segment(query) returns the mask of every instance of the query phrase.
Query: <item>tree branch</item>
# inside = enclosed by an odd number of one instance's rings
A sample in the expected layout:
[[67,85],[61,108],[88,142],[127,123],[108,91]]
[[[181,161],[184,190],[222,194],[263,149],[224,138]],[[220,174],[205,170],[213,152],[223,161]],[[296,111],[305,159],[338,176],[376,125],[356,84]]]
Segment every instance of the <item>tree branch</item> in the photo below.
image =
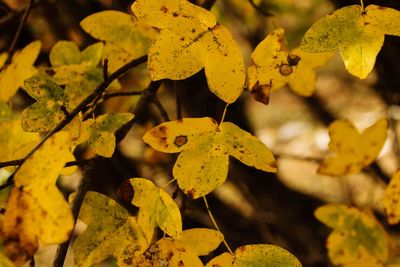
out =
[[261,8],[255,4],[254,0],[248,0],[252,7],[258,12],[265,17],[268,17],[273,16],[273,15],[265,11]]
[[169,117],[167,112],[161,103],[156,95],[154,95],[152,101],[154,104],[158,109],[160,113],[164,120],[165,121],[170,121]]

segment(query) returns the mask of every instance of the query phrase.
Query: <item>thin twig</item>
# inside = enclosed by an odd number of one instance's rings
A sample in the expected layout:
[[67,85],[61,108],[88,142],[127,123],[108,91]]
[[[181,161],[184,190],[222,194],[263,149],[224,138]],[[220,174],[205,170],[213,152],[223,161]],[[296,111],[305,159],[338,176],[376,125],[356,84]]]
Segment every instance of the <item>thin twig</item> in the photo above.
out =
[[142,95],[142,91],[132,90],[120,90],[116,91],[109,91],[104,93],[103,97],[103,101],[108,99],[111,98],[121,96],[135,96]]
[[30,0],[28,5],[24,12],[23,16],[18,26],[16,34],[15,34],[11,44],[9,48],[7,58],[3,67],[6,65],[10,64],[14,53],[15,53],[16,47],[16,45],[22,32],[22,30],[24,26],[30,12],[31,8],[33,5],[35,0]]
[[154,104],[158,109],[160,113],[164,120],[165,121],[170,121],[169,117],[167,112],[161,103],[156,95],[154,95],[152,101]]
[[[110,75],[109,79],[107,81],[103,81],[100,85],[73,110],[56,126],[26,155],[21,161],[20,165],[36,151],[54,134],[61,130],[69,123],[82,111],[93,101],[100,95],[101,95],[108,86],[115,80],[124,74],[131,69],[137,66],[146,62],[148,58],[147,55],[140,57],[129,62]],[[13,177],[15,175],[12,175],[8,178],[7,183],[12,183]],[[14,173],[19,170],[17,169]]]
[[173,82],[173,87],[175,92],[176,100],[176,112],[177,120],[181,120],[182,118],[182,109],[181,98],[181,94],[178,86],[176,81]]
[[248,0],[249,2],[255,10],[264,16],[267,17],[273,16],[273,15],[267,12],[262,9],[257,5],[254,2],[254,0]]
[[[24,159],[22,158],[23,159],[11,160],[13,161],[0,162],[0,168],[2,168],[10,166],[16,166],[21,165]],[[66,167],[80,165],[86,164],[90,159],[86,159],[82,160],[72,161],[66,163],[65,166]]]
[[[222,233],[211,211],[208,204],[207,200],[205,196],[203,196],[203,198],[207,211],[212,222],[214,226],[217,230],[219,232],[222,234]],[[232,250],[226,241],[224,236],[223,242],[230,254],[233,254],[233,252]]]
[[[85,195],[88,190],[88,189],[90,182],[90,175],[85,171],[77,192],[71,207],[73,218],[74,216],[75,224],[78,217],[80,208],[81,208]],[[67,241],[62,244],[58,246],[55,257],[53,263],[53,267],[63,267],[64,265],[65,258],[67,254],[68,248],[71,241],[71,237]]]
[[108,74],[108,59],[106,58],[104,59],[103,68],[103,80],[106,81],[109,79]]

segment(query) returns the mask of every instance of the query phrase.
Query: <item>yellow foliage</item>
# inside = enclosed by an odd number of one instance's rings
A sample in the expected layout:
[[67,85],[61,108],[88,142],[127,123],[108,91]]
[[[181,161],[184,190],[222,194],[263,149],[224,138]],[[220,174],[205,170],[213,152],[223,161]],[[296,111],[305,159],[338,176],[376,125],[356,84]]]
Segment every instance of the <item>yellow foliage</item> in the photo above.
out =
[[36,152],[25,161],[17,171],[14,177],[15,187],[12,189],[7,202],[6,212],[2,221],[2,235],[4,242],[5,252],[18,267],[30,259],[38,248],[39,240],[43,245],[54,244],[60,244],[68,239],[74,226],[74,221],[68,204],[64,198],[63,194],[59,191],[55,185],[56,181],[70,154],[70,141],[68,132],[59,132],[50,137]]
[[386,119],[379,119],[376,123],[364,130],[364,132],[360,134],[351,122],[347,120],[338,120],[332,123],[329,127],[329,133],[331,140],[329,144],[329,149],[336,154],[326,158],[319,167],[318,173],[335,176],[339,176],[349,174],[354,174],[359,172],[375,160],[379,154],[386,140],[388,123]]
[[206,267],[247,267],[260,266],[289,267],[300,267],[302,266],[298,259],[289,252],[284,249],[277,246],[266,244],[256,244],[254,245],[248,245],[242,246],[236,249],[236,250],[233,256],[228,253],[224,253],[216,257],[207,263]]
[[[12,60],[10,64],[4,67],[0,73],[0,101],[8,102],[15,94],[19,88],[24,86],[24,80],[29,78],[37,72],[33,65],[40,52],[41,45],[40,41],[36,41],[31,43],[25,47],[21,50],[16,52],[13,56]],[[0,55],[0,65],[4,65],[7,55],[4,53]]]
[[255,137],[229,122],[224,122],[219,125],[211,118],[188,118],[186,119],[163,123],[147,132],[142,139],[156,150],[168,153],[172,153],[181,152],[173,168],[173,175],[177,180],[180,188],[193,199],[203,196],[207,194],[223,183],[226,179],[228,171],[229,155],[233,156],[247,165],[269,172],[276,172],[275,160],[273,155],[269,149],[260,141]]
[[225,27],[216,23],[215,16],[210,12],[185,0],[162,1],[156,0],[137,0],[132,6],[132,10],[140,20],[154,27],[161,29],[160,33],[149,48],[149,56],[148,67],[153,80],[170,79],[179,80],[186,79],[204,68],[210,91],[227,103],[232,103],[238,98],[242,91],[245,80],[245,72],[243,58],[240,50],[230,33]]
[[389,251],[389,239],[384,229],[376,220],[376,219],[367,213],[362,212],[355,208],[337,204],[331,204],[318,208],[315,212],[316,218],[334,230],[327,239],[327,246],[330,259],[335,264],[348,264],[364,258],[367,255],[376,258],[375,262],[380,261],[384,262],[387,260]]
[[268,87],[269,91],[273,91],[282,87],[288,83],[293,91],[303,96],[309,96],[315,91],[316,75],[313,68],[322,66],[332,57],[332,53],[310,53],[304,52],[297,48],[290,52],[284,50],[284,29],[280,28],[270,33],[256,48],[252,55],[254,64],[249,67],[248,74],[249,87],[256,99],[267,104],[269,98],[268,93],[262,91],[262,87]]
[[339,48],[344,63],[347,70],[352,74],[362,79],[366,78],[373,68],[375,63],[376,57],[384,43],[384,34],[400,36],[400,12],[394,9],[373,5],[368,5],[364,11],[360,5],[351,5],[337,10],[320,19],[308,30],[303,38],[301,45],[301,49],[308,52],[322,52],[333,51]]
[[115,257],[119,267],[134,266],[134,258],[142,254],[149,246],[144,235],[137,221],[136,217],[130,216],[128,212],[114,200],[96,192],[87,192],[79,214],[79,218],[88,225],[85,231],[79,235],[74,243],[74,260],[76,265],[80,267],[89,267],[106,259],[111,256]]
[[24,131],[35,132],[42,132],[49,131],[65,118],[65,114],[62,109],[64,102],[64,90],[53,81],[50,76],[43,74],[38,74],[25,81],[25,91],[33,98],[38,101],[25,109],[22,113],[22,127]]
[[389,184],[386,189],[384,197],[384,201],[383,205],[384,205],[385,212],[387,215],[388,222],[391,224],[397,224],[400,220],[400,171],[397,171],[392,177]]
[[223,237],[221,233],[215,230],[198,228],[183,231],[180,239],[173,239],[166,236],[149,247],[145,253],[137,258],[135,266],[146,267],[157,267],[161,266],[178,267],[183,266],[198,267],[202,267],[203,265],[198,256],[208,255],[212,251],[216,249],[222,241]]
[[110,113],[101,115],[94,119],[88,119],[82,123],[81,134],[79,142],[87,140],[91,148],[95,153],[104,157],[111,157],[115,149],[116,142],[115,139],[114,132],[130,120],[133,119],[134,115],[130,113]]
[[163,189],[157,187],[149,180],[141,178],[134,178],[129,181],[134,189],[134,197],[132,201],[132,204],[139,207],[138,222],[144,232],[149,243],[151,242],[153,235],[154,228],[158,226],[167,234],[175,239],[180,237],[182,230],[182,220],[178,205],[175,202]]
[[134,17],[122,12],[116,11],[103,11],[91,15],[82,20],[80,24],[85,31],[95,38],[106,42],[105,43],[103,57],[108,59],[109,70],[113,72],[121,66],[134,59],[146,54],[149,45],[156,33],[155,30],[137,21]]

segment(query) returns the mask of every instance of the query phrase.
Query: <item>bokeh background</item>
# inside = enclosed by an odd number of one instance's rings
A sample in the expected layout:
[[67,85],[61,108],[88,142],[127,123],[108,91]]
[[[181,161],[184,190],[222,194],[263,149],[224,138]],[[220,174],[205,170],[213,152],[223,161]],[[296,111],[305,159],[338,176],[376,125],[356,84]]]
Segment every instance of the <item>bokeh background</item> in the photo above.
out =
[[[382,195],[391,175],[398,169],[400,157],[398,140],[400,113],[400,38],[386,36],[384,46],[378,57],[374,71],[363,81],[347,73],[338,53],[325,67],[319,68],[316,93],[308,98],[300,97],[286,87],[272,93],[269,106],[253,101],[250,93],[245,91],[237,102],[229,106],[226,119],[253,133],[265,143],[277,157],[279,172],[275,175],[258,171],[232,159],[227,182],[208,196],[210,207],[228,243],[234,248],[242,245],[256,243],[270,243],[284,247],[297,256],[305,266],[331,266],[325,247],[325,240],[330,230],[315,219],[312,212],[319,206],[330,202],[351,204],[361,207],[371,207],[396,241],[400,228],[386,225],[382,211]],[[218,21],[228,27],[241,47],[247,67],[251,62],[250,56],[255,47],[269,32],[278,27],[285,27],[288,49],[298,46],[304,33],[317,19],[342,6],[360,3],[356,0],[253,0],[258,10],[247,0],[217,0],[211,11],[218,16]],[[172,169],[176,156],[157,152],[145,145],[141,139],[146,131],[163,120],[155,106],[150,105],[146,113],[123,140],[111,159],[97,159],[88,166],[73,175],[61,177],[58,184],[66,196],[77,188],[83,173],[90,176],[90,189],[107,195],[117,200],[134,213],[135,208],[121,198],[118,189],[125,179],[136,177],[148,177],[161,186],[172,178]],[[59,40],[72,40],[82,48],[95,41],[79,27],[79,22],[85,17],[99,11],[112,9],[130,13],[131,0],[36,0],[18,44],[19,49],[34,40],[42,40],[42,50],[36,65],[44,68],[49,66],[48,55],[52,46]],[[319,162],[327,155],[329,138],[327,130],[329,123],[338,118],[348,118],[361,130],[382,117],[391,119],[388,139],[378,159],[360,174],[343,177],[320,176],[316,172]],[[181,100],[183,117],[196,117],[209,116],[220,120],[225,104],[209,92],[203,71],[184,81],[166,81],[159,92],[159,99],[166,109],[171,119],[175,119],[177,111],[176,96]],[[7,50],[14,35],[24,8],[28,2],[24,0],[0,0],[0,51]],[[166,189],[174,195],[181,208],[184,228],[203,227],[213,228],[202,200],[192,201],[181,193],[173,184]],[[122,79],[123,89],[143,90],[150,81],[145,64]],[[97,112],[123,112],[132,110],[138,100],[137,96],[114,98],[104,102]],[[36,257],[36,266],[51,266],[56,247],[42,247]],[[13,110],[19,112],[34,101],[22,90],[13,101]],[[365,1],[365,5],[378,4],[400,10],[400,0]],[[76,153],[77,160],[95,156],[82,146]],[[74,234],[84,231],[85,225],[79,221]],[[65,266],[74,266],[70,249]],[[98,266],[115,266],[112,259]],[[1,193],[3,207],[7,191]],[[225,248],[221,246],[213,255],[223,252]],[[2,178],[7,176],[3,169]],[[206,263],[211,258],[203,258]]]

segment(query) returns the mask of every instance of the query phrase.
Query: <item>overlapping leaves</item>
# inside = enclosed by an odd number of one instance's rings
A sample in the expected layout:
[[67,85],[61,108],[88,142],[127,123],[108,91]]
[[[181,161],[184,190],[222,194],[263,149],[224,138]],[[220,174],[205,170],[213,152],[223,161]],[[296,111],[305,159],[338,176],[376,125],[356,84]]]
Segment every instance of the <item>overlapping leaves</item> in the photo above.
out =
[[82,221],[88,225],[87,229],[77,238],[74,244],[74,258],[76,266],[85,267],[89,267],[106,259],[111,256],[115,257],[119,267],[130,266],[134,263],[134,257],[141,255],[146,250],[149,245],[137,221],[136,217],[130,216],[126,210],[115,201],[99,193],[93,192],[87,192],[83,204],[80,210],[79,217]]
[[248,69],[248,75],[249,87],[256,100],[267,104],[269,99],[269,92],[279,89],[288,83],[291,89],[297,93],[304,96],[309,96],[315,91],[316,77],[314,68],[324,65],[331,57],[332,53],[310,53],[304,52],[297,48],[290,52],[284,50],[284,30],[280,28],[270,33],[256,48],[252,55],[253,63]]
[[339,48],[343,60],[346,68],[350,73],[362,79],[366,78],[373,68],[375,63],[376,57],[382,47],[384,40],[384,35],[393,35],[400,36],[400,12],[394,9],[375,5],[369,5],[364,9],[359,5],[351,5],[337,10],[318,20],[306,33],[301,44],[301,49],[308,52],[322,52],[333,51]]
[[245,80],[245,72],[243,58],[239,48],[229,32],[224,26],[217,24],[215,17],[212,13],[185,0],[137,0],[131,7],[138,19],[154,27],[161,29],[160,33],[149,48],[149,56],[148,67],[153,80],[168,79],[181,80],[191,76],[204,68],[210,91],[227,103],[233,103],[239,96],[242,91]]
[[95,38],[105,42],[103,57],[108,59],[109,70],[112,72],[132,60],[146,54],[150,43],[156,34],[156,31],[150,27],[138,21],[132,16],[122,12],[109,10],[111,11],[104,11],[93,14],[81,21],[80,25],[85,31]]
[[388,123],[386,119],[379,119],[376,123],[369,127],[362,133],[360,134],[353,124],[347,120],[338,120],[332,123],[329,127],[329,134],[331,139],[329,145],[330,150],[335,153],[335,154],[326,158],[319,167],[318,172],[322,174],[337,176],[348,174],[354,174],[359,172],[375,160],[379,154],[386,140]]
[[173,175],[177,179],[179,187],[192,198],[197,198],[207,194],[223,183],[226,179],[228,171],[229,155],[233,156],[245,164],[267,172],[276,172],[275,162],[274,157],[270,150],[260,141],[256,137],[241,129],[237,126],[229,122],[224,122],[219,125],[212,119],[207,117],[203,118],[189,118],[181,120],[163,123],[152,129],[142,139],[156,150],[168,153],[176,153],[181,152],[173,168]]
[[2,234],[4,248],[8,257],[19,266],[31,258],[38,248],[39,242],[43,244],[60,244],[68,239],[73,229],[74,223],[70,208],[63,195],[55,185],[56,181],[64,166],[71,154],[70,149],[70,140],[68,132],[59,132],[50,137],[40,148],[21,165],[14,177],[15,185],[11,191],[7,203],[6,212],[2,221]]
[[149,180],[141,178],[132,178],[130,181],[134,191],[134,197],[131,203],[140,208],[138,216],[138,221],[144,232],[149,243],[151,242],[153,235],[154,228],[158,226],[168,235],[174,238],[179,238],[182,232],[182,220],[178,205],[175,202],[164,190],[157,187]]

